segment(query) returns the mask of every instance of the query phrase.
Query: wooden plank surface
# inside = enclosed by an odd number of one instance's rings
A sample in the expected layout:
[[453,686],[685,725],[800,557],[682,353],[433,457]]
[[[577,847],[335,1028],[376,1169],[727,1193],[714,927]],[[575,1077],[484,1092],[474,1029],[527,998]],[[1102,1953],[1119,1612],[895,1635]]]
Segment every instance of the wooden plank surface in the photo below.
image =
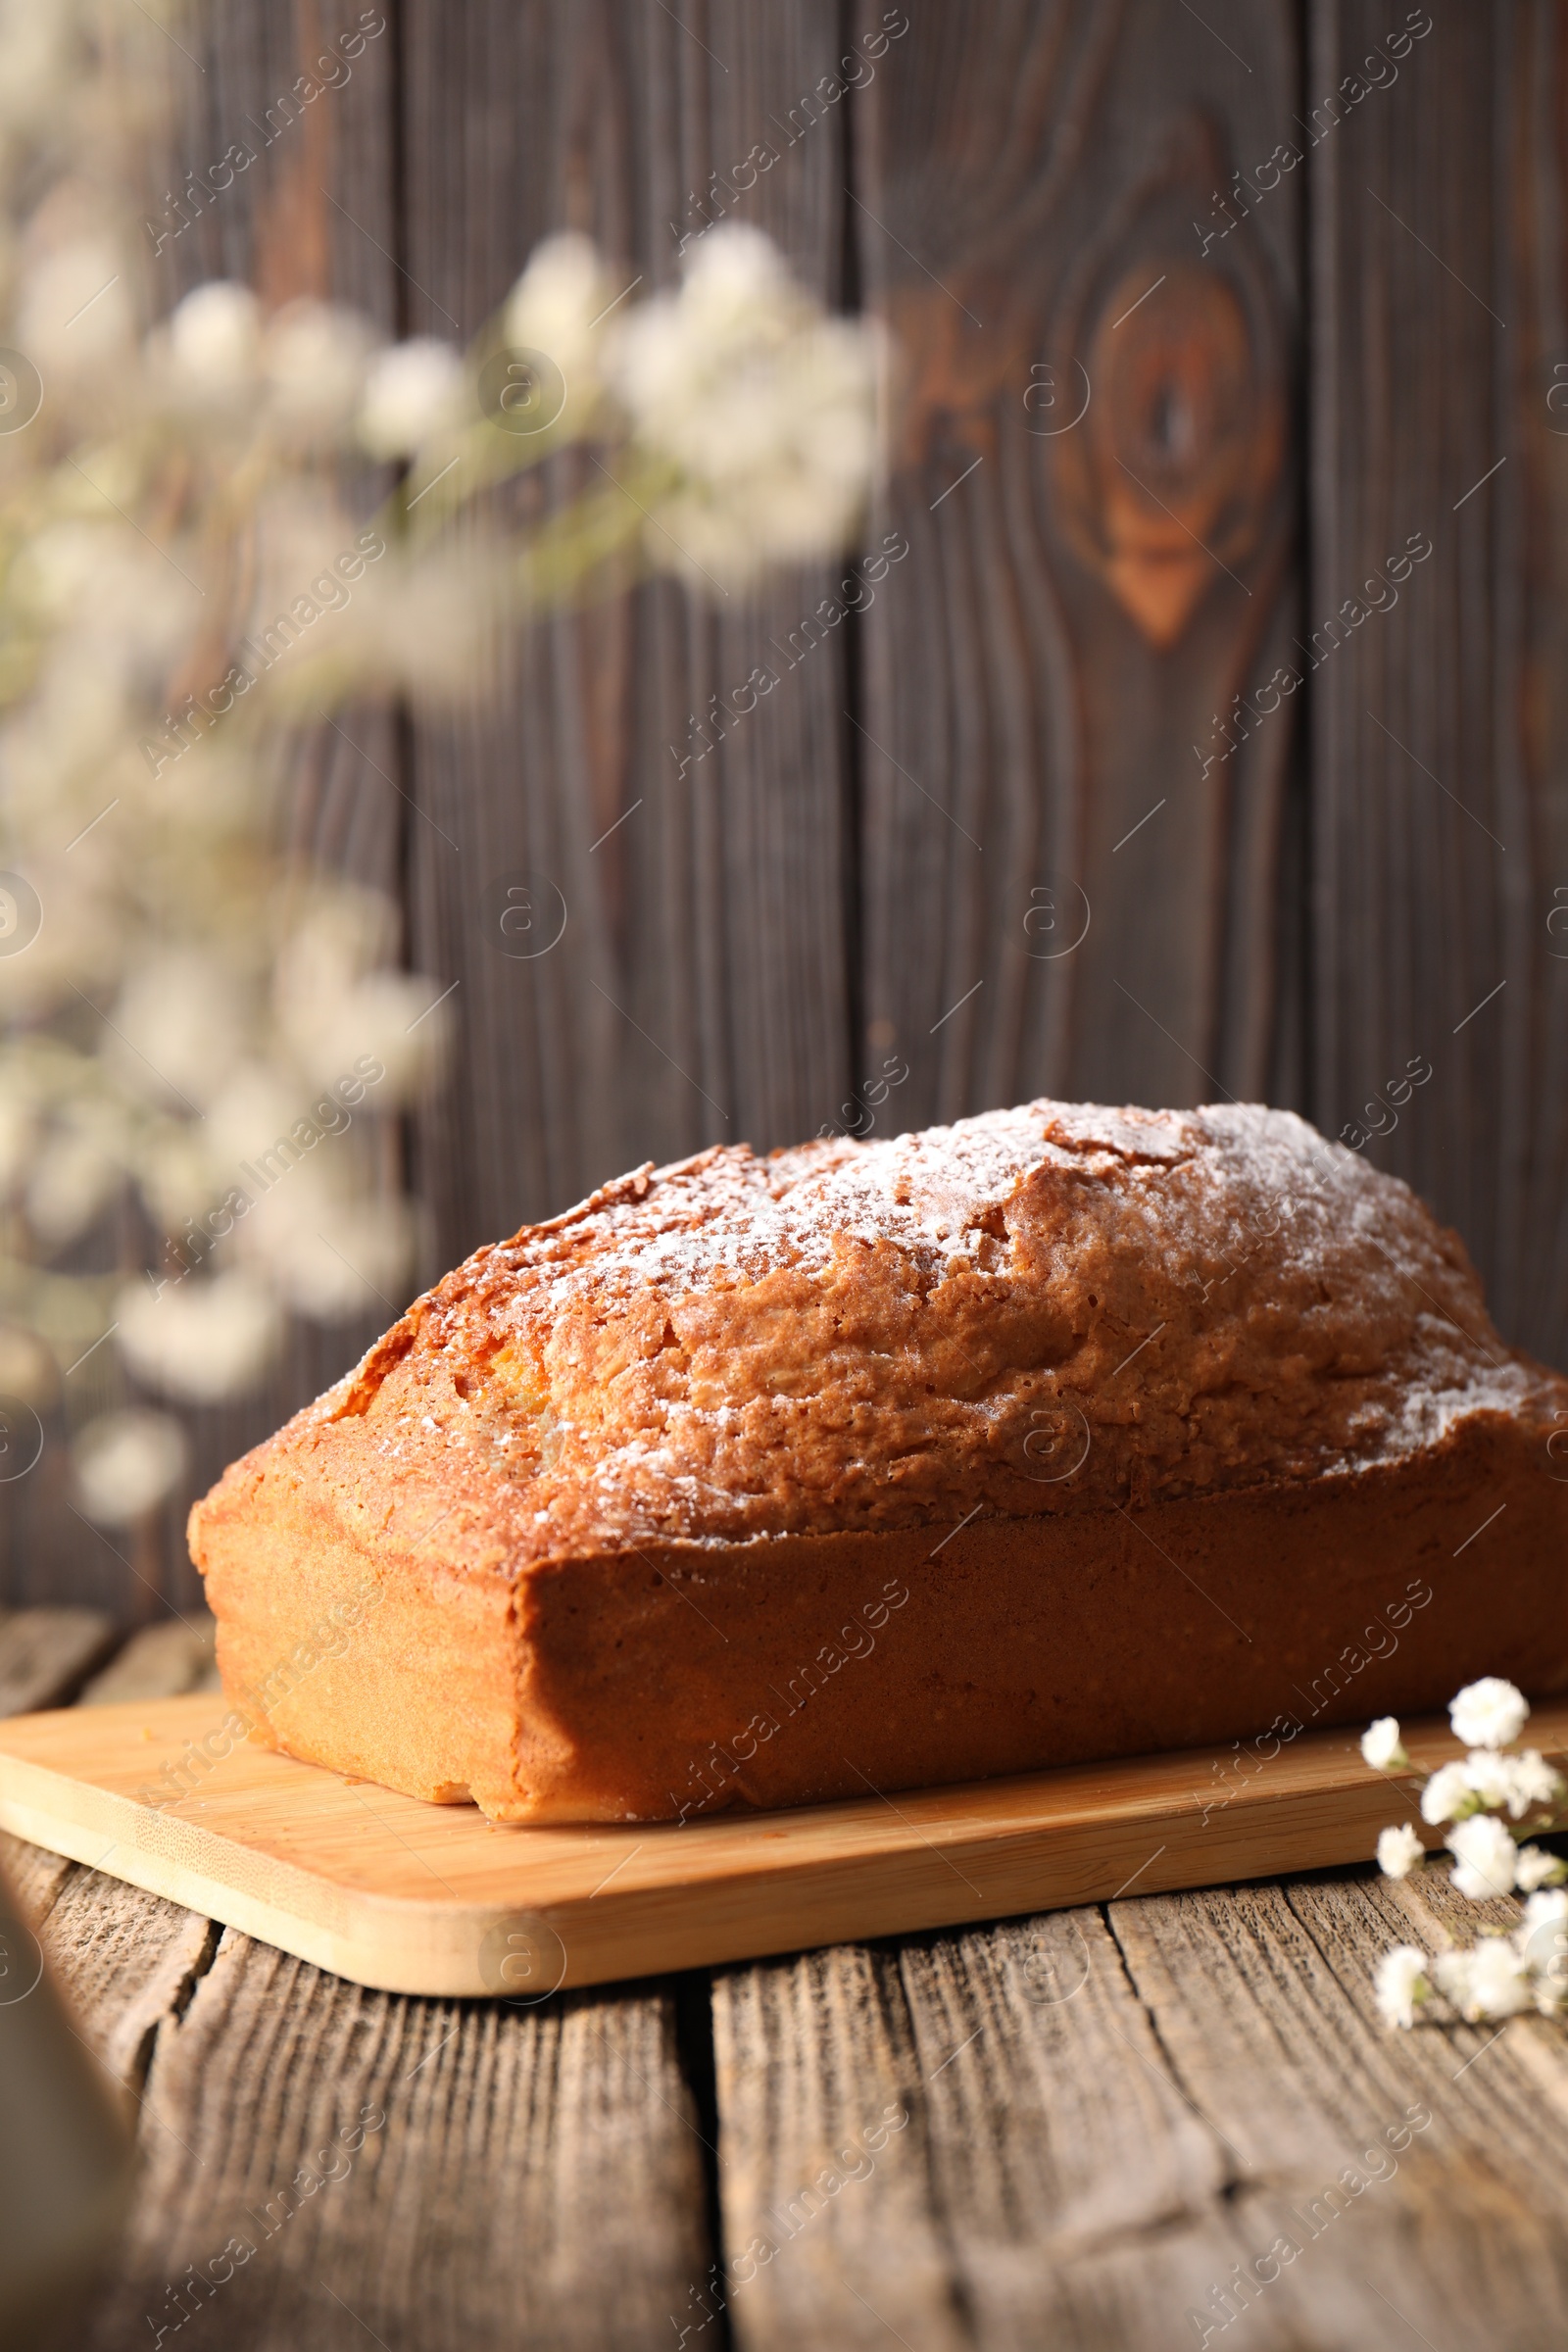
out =
[[543,2011],[479,2011],[366,1992],[227,1931],[186,2009],[161,2025],[147,2075],[145,2103],[180,2133],[144,2128],[141,2195],[121,2271],[88,2344],[115,2352],[171,2310],[167,2286],[236,2240],[234,2275],[216,2288],[205,2324],[238,2346],[339,2348],[369,2339],[444,2352],[528,2343],[561,2352],[656,2343],[705,2256],[699,2149],[675,2052],[669,1994],[569,1995]]
[[[906,1944],[897,1953],[850,1949],[719,1975],[713,1993],[734,2340],[750,2352],[808,2341],[872,2348],[896,2334],[922,2352],[958,2344],[1129,2352],[1215,2340],[1245,2318],[1246,2339],[1270,2349],[1330,2342],[1350,2352],[1420,2336],[1443,2352],[1482,2341],[1522,2351],[1561,2339],[1568,2289],[1568,2197],[1556,2149],[1568,2119],[1568,2059],[1560,2030],[1532,2019],[1390,2036],[1374,2016],[1369,1984],[1377,1955],[1396,1939],[1439,1940],[1445,1914],[1465,1934],[1516,1907],[1461,1905],[1439,1872],[1395,1890],[1369,1875],[1145,1899]],[[1235,2276],[1284,2238],[1296,2247],[1265,2285],[1238,2294]],[[873,2151],[866,2132],[888,2112],[906,2117]]]
[[0,1717],[16,1716],[63,1703],[74,1695],[91,1672],[116,1644],[117,1637],[111,1619],[103,1612],[77,1607],[39,1606],[0,1613]]
[[[655,2341],[709,2260],[704,2172],[710,2156],[677,2043],[676,2003],[668,1987],[476,2008],[368,1994],[171,1902],[0,1834],[0,1860],[72,2003],[76,2031],[122,2090],[134,2117],[141,2164],[127,2243],[71,2352],[113,2352],[196,2320],[241,2352],[339,2352],[370,2330],[386,2342],[437,2352],[501,2352],[525,2335],[548,2352],[589,2352]],[[192,2285],[189,2268],[220,2279],[209,2289]],[[6,1621],[0,1619],[0,1672],[8,1665]]]
[[[405,1991],[466,1994],[590,1984],[813,1944],[1107,1899],[1136,1880],[1148,1890],[1213,1884],[1361,1859],[1399,1801],[1362,1763],[1353,1734],[1305,1733],[1217,1804],[1228,1749],[1126,1760],[772,1813],[738,1811],[687,1823],[492,1825],[472,1805],[433,1806],[232,1739],[226,1698],[205,1694],[35,1716],[0,1729],[0,1825],[170,1897],[191,1903],[360,1983]],[[1406,1726],[1411,1754],[1424,1769],[1461,1751],[1445,1723]],[[1568,1755],[1568,1702],[1537,1709],[1532,1732],[1545,1753]]]
[[[1568,1022],[1568,823],[1561,715],[1568,436],[1568,330],[1564,264],[1563,14],[1551,5],[1479,11],[1438,0],[1394,84],[1365,93],[1313,149],[1312,521],[1308,625],[1324,621],[1351,598],[1388,600],[1375,579],[1413,532],[1434,548],[1398,592],[1399,605],[1343,626],[1312,676],[1315,1109],[1319,1122],[1412,1183],[1466,1239],[1506,1336],[1555,1360],[1568,1343],[1568,1124],[1560,1079]],[[1366,0],[1313,0],[1307,69],[1309,99],[1325,99],[1381,45],[1393,24]],[[1412,1056],[1431,1063],[1433,1077],[1413,1095],[1397,1089]]]
[[1269,156],[1296,102],[1295,14],[1285,6],[1030,5],[928,14],[892,49],[865,99],[855,228],[867,299],[899,336],[906,384],[886,514],[912,550],[864,617],[864,871],[868,1018],[914,1067],[896,1121],[915,1125],[1037,1094],[1178,1104],[1233,1094],[1292,1098],[1282,1017],[1294,982],[1276,914],[1296,710],[1226,734],[1214,722],[1282,662],[1294,631],[1292,352],[1300,312],[1298,175],[1235,220],[1216,202],[1234,166]]
[[77,1704],[88,1707],[118,1704],[192,1691],[215,1691],[220,1689],[216,1660],[216,1621],[208,1611],[167,1620],[140,1628],[102,1670],[95,1674],[81,1690]]
[[[815,609],[836,575],[814,568],[773,585],[756,605],[655,583],[614,608],[539,627],[519,645],[502,707],[422,719],[415,733],[415,796],[451,840],[420,824],[409,837],[413,956],[455,991],[458,1042],[449,1083],[416,1123],[415,1170],[435,1214],[440,1267],[529,1218],[555,1213],[620,1169],[718,1142],[794,1143],[834,1116],[848,1089],[852,845],[847,834],[846,635],[816,646],[722,742],[693,729],[716,694],[727,704],[760,662],[783,673],[784,656],[768,648]],[[461,11],[413,0],[407,22],[409,319],[417,331],[471,334],[500,302],[536,240],[566,227],[592,234],[636,300],[677,277],[680,237],[712,216],[688,200],[770,139],[779,159],[724,216],[767,228],[810,286],[840,304],[849,110],[823,106],[794,139],[771,123],[830,73],[840,46],[839,11],[822,0],[763,11],[729,0],[703,8],[701,25],[652,0],[479,0]],[[531,961],[503,955],[488,901],[498,883],[524,872],[566,919],[557,945]],[[552,496],[598,479],[586,459],[551,468]]]

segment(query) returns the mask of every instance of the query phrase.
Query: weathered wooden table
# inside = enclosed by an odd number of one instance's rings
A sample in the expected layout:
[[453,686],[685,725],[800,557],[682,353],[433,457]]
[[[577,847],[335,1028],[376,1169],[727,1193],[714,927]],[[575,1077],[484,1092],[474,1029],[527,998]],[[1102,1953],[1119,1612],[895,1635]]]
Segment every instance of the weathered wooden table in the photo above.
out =
[[[1113,2347],[1128,2352],[1226,2339],[1252,2347],[1546,2348],[1568,2343],[1568,2035],[1540,2019],[1388,2035],[1370,2002],[1370,1968],[1388,1942],[1466,1934],[1477,1917],[1437,1871],[1396,1886],[1368,1871],[1141,1900],[557,1996],[535,2009],[395,1997],[362,1989],[114,1880],[5,1838],[2,1856],[97,2056],[134,2103],[141,2172],[120,2261],[82,2336],[83,2352],[206,2339],[235,2352],[447,2352],[839,2347]],[[9,1712],[73,1697],[105,1650],[105,1627],[84,1612],[28,1611],[0,1622],[0,1706]],[[187,1687],[205,1668],[199,1643],[164,1629],[120,1654],[116,1697]],[[255,2248],[217,2288],[192,2285],[232,2241]]]

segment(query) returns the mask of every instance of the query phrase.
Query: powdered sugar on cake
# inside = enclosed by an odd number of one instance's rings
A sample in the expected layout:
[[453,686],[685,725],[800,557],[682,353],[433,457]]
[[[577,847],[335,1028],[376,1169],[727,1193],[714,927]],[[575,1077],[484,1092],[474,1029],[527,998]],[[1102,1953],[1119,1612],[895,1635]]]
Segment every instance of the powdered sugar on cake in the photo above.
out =
[[971,1513],[1069,1512],[1356,1471],[1436,1445],[1462,1416],[1488,1412],[1548,1424],[1568,1389],[1503,1346],[1463,1250],[1408,1191],[1287,1113],[1248,1105],[1160,1112],[1040,1102],[894,1140],[819,1142],[760,1158],[739,1146],[621,1179],[565,1215],[478,1252],[414,1306],[351,1376],[283,1433],[348,1495],[371,1466],[403,1500],[451,1495],[491,1566],[648,1542],[954,1523]]

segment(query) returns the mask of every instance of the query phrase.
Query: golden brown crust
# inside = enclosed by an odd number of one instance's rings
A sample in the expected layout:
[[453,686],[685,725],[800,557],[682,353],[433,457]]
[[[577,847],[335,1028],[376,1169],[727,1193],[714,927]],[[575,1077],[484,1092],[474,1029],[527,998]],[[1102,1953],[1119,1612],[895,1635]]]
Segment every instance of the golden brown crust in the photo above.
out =
[[[267,1554],[243,1521],[214,1525],[209,1577],[226,1687],[288,1751],[441,1802],[470,1794],[495,1819],[689,1820],[733,1805],[780,1806],[1128,1753],[1238,1740],[1237,1776],[1253,1774],[1301,1729],[1433,1707],[1484,1665],[1543,1695],[1568,1687],[1563,1561],[1568,1491],[1512,1423],[1476,1415],[1421,1458],[1318,1482],[1032,1520],[978,1520],[945,1536],[914,1530],[760,1539],[736,1545],[661,1544],[529,1570],[514,1622],[475,1614],[479,1593],[503,1594],[501,1580],[455,1580],[415,1552],[381,1564],[307,1505],[286,1505]],[[1228,1782],[1204,1783],[1196,1798],[1223,1802]]]
[[[1303,1510],[1332,1512],[1369,1548],[1367,1575],[1439,1497],[1461,1517],[1483,1474],[1502,1482],[1508,1510],[1500,1554],[1537,1619],[1536,1679],[1557,1670],[1565,1499],[1544,1449],[1568,1384],[1506,1349],[1488,1318],[1462,1245],[1407,1190],[1286,1113],[1229,1105],[1185,1114],[1039,1103],[881,1144],[822,1143],[759,1160],[742,1147],[636,1172],[550,1223],[479,1252],[417,1302],[346,1381],[235,1466],[192,1515],[192,1545],[222,1626],[224,1676],[256,1683],[291,1631],[355,1578],[381,1596],[340,1659],[269,1710],[274,1735],[302,1753],[433,1795],[470,1788],[488,1811],[534,1817],[676,1810],[670,1741],[723,1740],[736,1702],[737,1631],[761,1604],[794,1640],[800,1595],[844,1605],[836,1564],[874,1537],[902,1577],[937,1547],[901,1623],[938,1650],[961,1648],[977,1695],[954,1708],[927,1704],[926,1674],[899,1669],[884,1643],[862,1692],[893,1675],[895,1747],[878,1760],[899,1784],[1115,1751],[1094,1745],[1059,1690],[1044,1712],[1004,1683],[1025,1628],[1079,1673],[1096,1649],[1130,1660],[1140,1640],[1088,1596],[1147,1590],[1157,1637],[1129,1696],[1101,1716],[1123,1752],[1254,1728],[1247,1706],[1263,1703],[1240,1661],[1189,1647],[1199,1687],[1190,1704],[1159,1697],[1185,1606],[1178,1575],[1127,1562],[1149,1547],[1130,1528],[1247,1529],[1253,1554],[1226,1556],[1279,1657],[1283,1623],[1328,1602],[1309,1544],[1288,1565],[1274,1553]],[[808,1738],[784,1744],[779,1777],[758,1764],[733,1792],[775,1803],[836,1791]],[[1502,1670],[1486,1612],[1455,1602],[1456,1671]],[[595,1690],[624,1672],[616,1715],[596,1713]],[[1019,1726],[1022,1748],[975,1724],[989,1714]],[[958,1563],[981,1559],[974,1592],[948,1589]]]

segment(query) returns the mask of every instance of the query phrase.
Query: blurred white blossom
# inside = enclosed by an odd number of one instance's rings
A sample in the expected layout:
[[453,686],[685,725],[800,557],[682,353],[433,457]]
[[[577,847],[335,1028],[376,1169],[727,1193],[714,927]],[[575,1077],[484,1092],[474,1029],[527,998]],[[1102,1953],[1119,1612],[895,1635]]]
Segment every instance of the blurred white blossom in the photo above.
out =
[[1514,1936],[1515,1947],[1536,1973],[1538,2006],[1546,2014],[1556,2013],[1568,2004],[1568,1891],[1554,1884],[1547,1891],[1531,1891],[1524,1905],[1521,1923]]
[[1450,1720],[1455,1736],[1470,1747],[1496,1749],[1506,1746],[1517,1739],[1530,1712],[1527,1700],[1514,1685],[1498,1677],[1486,1677],[1462,1689],[1450,1703]]
[[344,429],[359,407],[376,339],[368,322],[345,309],[304,297],[285,306],[267,325],[261,345],[262,369],[278,422],[307,434],[324,434]]
[[607,376],[632,419],[635,445],[671,477],[654,505],[647,554],[656,566],[725,585],[748,580],[768,565],[827,556],[843,546],[865,502],[875,471],[876,336],[870,323],[831,318],[790,274],[782,256],[760,231],[730,222],[714,228],[695,246],[680,291],[657,297],[613,321],[606,342]]
[[0,1322],[0,1395],[15,1396],[36,1408],[52,1402],[59,1384],[59,1372],[49,1349],[37,1334],[17,1324]]
[[1476,1748],[1466,1757],[1464,1768],[1466,1785],[1484,1807],[1505,1806],[1514,1792],[1515,1783],[1514,1759],[1496,1750]]
[[182,1477],[187,1461],[187,1444],[180,1424],[168,1414],[145,1408],[132,1408],[99,1416],[86,1424],[74,1441],[72,1458],[78,1497],[85,1516],[103,1525],[126,1525],[162,1501]]
[[1517,1936],[1522,1949],[1532,1936],[1544,1928],[1568,1930],[1568,1892],[1559,1887],[1546,1892],[1533,1892],[1524,1906],[1522,1924]]
[[131,1370],[149,1386],[184,1402],[206,1403],[231,1396],[250,1387],[270,1363],[281,1334],[281,1310],[274,1293],[245,1272],[233,1271],[206,1280],[195,1277],[167,1283],[158,1291],[149,1283],[127,1286],[117,1302],[118,1341]]
[[1535,1749],[1515,1756],[1495,1749],[1475,1749],[1465,1759],[1466,1782],[1485,1807],[1505,1807],[1512,1818],[1518,1821],[1535,1806],[1554,1806],[1563,1793],[1564,1782]]
[[204,952],[187,946],[155,953],[129,972],[115,1006],[105,1055],[128,1089],[168,1103],[198,1107],[219,1089],[239,1049],[243,1033],[242,1008],[233,973],[226,969],[217,941]]
[[1408,2028],[1413,2025],[1417,2010],[1430,1999],[1432,1990],[1426,1955],[1414,1946],[1402,1945],[1394,1948],[1382,1956],[1375,1973],[1375,1997],[1386,2023],[1394,2027]]
[[1568,1872],[1568,1866],[1546,1849],[1533,1844],[1525,1844],[1518,1849],[1515,1867],[1515,1877],[1518,1887],[1528,1893],[1560,1884]]
[[502,314],[501,340],[504,347],[541,355],[553,362],[564,380],[566,404],[562,423],[579,429],[588,423],[601,396],[600,356],[607,314],[618,294],[594,244],[581,234],[564,233],[542,241],[514,286]]
[[1392,1716],[1375,1720],[1362,1737],[1360,1744],[1363,1759],[1374,1769],[1381,1771],[1396,1771],[1408,1769],[1409,1759],[1402,1745],[1398,1721]]
[[109,237],[89,234],[44,255],[25,272],[16,313],[16,341],[44,378],[84,379],[121,362],[132,349],[133,321],[129,270],[125,253]]
[[73,1241],[91,1224],[115,1192],[122,1172],[116,1162],[84,1133],[68,1131],[52,1137],[42,1148],[32,1165],[24,1199],[26,1216],[34,1234],[47,1246],[59,1248]]
[[436,435],[454,429],[471,404],[466,375],[460,354],[435,338],[418,338],[381,352],[369,369],[358,425],[360,437],[372,456],[387,459],[412,456]]
[[251,289],[228,281],[212,281],[197,287],[178,304],[170,320],[170,353],[176,380],[199,396],[231,396],[255,385],[261,347],[261,307]]
[[1537,2006],[1532,1971],[1507,1937],[1496,1936],[1480,1939],[1468,1950],[1439,1953],[1431,1963],[1431,1975],[1446,1999],[1468,2023],[1501,2020]]
[[302,1169],[303,1182],[290,1178],[257,1204],[244,1221],[243,1242],[247,1262],[265,1264],[274,1287],[295,1312],[324,1324],[370,1314],[392,1319],[399,1296],[406,1296],[414,1243],[413,1219],[401,1202],[345,1200]]
[[1480,1814],[1458,1823],[1446,1840],[1456,1861],[1452,1883],[1461,1893],[1476,1900],[1511,1892],[1516,1879],[1516,1844],[1507,1828],[1491,1814]]
[[1424,1861],[1424,1850],[1420,1838],[1409,1824],[1403,1824],[1383,1829],[1377,1840],[1376,1854],[1380,1870],[1390,1878],[1402,1879]]
[[1534,1806],[1555,1808],[1560,1804],[1568,1788],[1562,1775],[1544,1761],[1539,1750],[1527,1749],[1512,1759],[1512,1787],[1507,1801],[1510,1814],[1517,1819]]
[[[831,318],[759,232],[725,228],[701,241],[678,291],[654,295],[576,233],[544,240],[466,353],[425,336],[398,342],[347,307],[279,287],[290,254],[271,254],[262,293],[226,278],[195,286],[164,316],[147,315],[145,190],[170,148],[181,64],[161,0],[0,0],[0,347],[21,352],[45,388],[27,427],[0,435],[0,867],[22,875],[40,913],[23,952],[0,953],[0,1365],[14,1394],[60,1396],[65,1367],[94,1353],[94,1373],[194,1405],[243,1394],[271,1362],[287,1318],[391,1320],[417,1277],[418,1207],[399,1196],[383,1123],[429,1085],[459,1012],[447,980],[405,968],[397,908],[308,859],[302,807],[392,698],[423,710],[487,694],[504,674],[507,632],[548,610],[672,568],[704,590],[833,550],[854,530],[874,475],[875,334],[864,322]],[[101,1388],[74,1457],[79,1491],[106,1525],[138,1515],[179,1476],[168,1417],[130,1403],[104,1416]],[[562,404],[540,431],[519,432],[484,399],[485,369],[522,347],[560,371]],[[526,503],[480,497],[590,435],[598,464]],[[81,1272],[111,1212],[145,1276]]]
[[1474,1809],[1479,1800],[1472,1786],[1467,1765],[1463,1760],[1454,1760],[1443,1766],[1427,1781],[1420,1801],[1422,1819],[1434,1825],[1456,1818]]

